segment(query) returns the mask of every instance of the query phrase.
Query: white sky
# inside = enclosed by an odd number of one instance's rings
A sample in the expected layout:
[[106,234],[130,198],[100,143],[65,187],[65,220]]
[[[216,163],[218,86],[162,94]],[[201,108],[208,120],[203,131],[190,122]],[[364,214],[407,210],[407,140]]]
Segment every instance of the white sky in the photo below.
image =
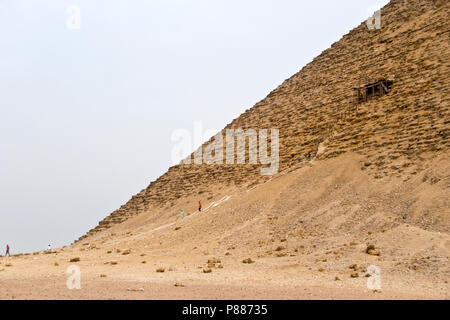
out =
[[[172,131],[181,128],[193,131],[194,121],[201,121],[205,130],[211,128],[220,129],[258,101],[369,16],[368,8],[384,6],[388,0],[319,0],[315,1],[273,0],[154,0],[57,0],[0,0],[0,255],[8,242],[14,253],[45,249],[50,242],[55,247],[68,244],[95,226],[98,222],[171,167]],[[66,8],[77,4],[81,10],[80,30],[69,30],[66,25],[69,15]]]

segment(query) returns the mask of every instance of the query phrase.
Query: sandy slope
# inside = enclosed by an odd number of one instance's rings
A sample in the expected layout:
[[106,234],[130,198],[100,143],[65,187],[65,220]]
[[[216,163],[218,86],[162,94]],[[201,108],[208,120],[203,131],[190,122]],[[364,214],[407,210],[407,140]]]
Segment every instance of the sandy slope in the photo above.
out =
[[[195,208],[198,198],[180,199],[174,206],[140,215],[72,246],[58,249],[52,254],[41,253],[0,259],[0,299],[20,298],[147,299],[402,299],[448,299],[450,272],[448,259],[450,250],[449,223],[449,193],[450,183],[448,154],[432,160],[422,172],[400,181],[393,178],[373,179],[361,170],[360,162],[364,160],[353,154],[347,154],[338,158],[299,165],[256,187],[217,189],[213,198],[204,201],[205,212],[196,213]],[[82,290],[67,290],[65,269],[70,265],[79,265],[82,273]],[[382,292],[374,292],[367,288],[366,268],[371,265],[379,266],[381,273]],[[366,254],[366,247],[371,243],[381,252],[379,256]],[[182,219],[179,215],[180,208],[191,214]],[[255,263],[246,264],[241,261],[250,257]],[[74,263],[68,262],[73,257],[79,257],[81,261]],[[166,268],[164,273],[155,272],[160,267]],[[221,260],[207,266],[210,259]],[[356,271],[348,267],[357,263]],[[175,283],[181,283],[185,287],[174,287]],[[204,269],[211,269],[212,273],[203,273]],[[356,272],[359,276],[352,279],[351,274]]]

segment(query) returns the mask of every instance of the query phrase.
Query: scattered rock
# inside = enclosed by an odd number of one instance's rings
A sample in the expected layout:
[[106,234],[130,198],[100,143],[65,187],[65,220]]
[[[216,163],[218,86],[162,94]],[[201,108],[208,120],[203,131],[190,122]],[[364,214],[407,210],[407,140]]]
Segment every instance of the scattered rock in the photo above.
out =
[[146,261],[144,260],[145,261],[141,261],[142,264],[146,264]]
[[221,263],[221,260],[220,259],[212,258],[213,259],[208,259],[207,262],[209,264],[216,264]]
[[181,227],[176,227],[174,230],[176,231],[181,229]]
[[59,266],[59,263],[58,262],[54,262],[54,266]]
[[285,250],[285,247],[281,246],[279,246],[274,250],[276,251],[280,251]]
[[161,273],[165,272],[165,268],[161,267],[157,269],[156,268],[156,272]]
[[244,259],[242,262],[245,264],[250,264],[256,262],[254,261],[250,258],[246,258],[248,259]]
[[351,277],[354,278],[358,278],[359,276],[358,272],[353,272],[352,274],[351,272]]
[[178,282],[173,285],[176,287],[185,287],[182,283],[178,283]]
[[323,272],[326,270],[323,268],[319,268],[318,270],[319,272]]
[[129,288],[127,288],[127,291],[139,292],[143,292],[144,290],[144,288],[135,289]]
[[108,276],[104,274],[100,274],[101,279],[102,278],[106,278]]
[[341,280],[337,275],[335,278],[335,281],[340,281]]
[[121,254],[124,255],[128,255],[132,252],[130,251],[132,250],[128,249],[126,250]]
[[70,259],[69,263],[70,262],[79,262],[80,260],[80,258],[78,257],[77,257]]
[[374,245],[368,245],[366,249],[366,253],[370,255],[374,255],[378,256],[380,255],[380,251],[376,249]]
[[203,268],[203,273],[211,273],[212,271],[212,269],[208,268],[204,269]]
[[111,261],[110,264],[112,265],[116,265],[119,263],[115,261]]

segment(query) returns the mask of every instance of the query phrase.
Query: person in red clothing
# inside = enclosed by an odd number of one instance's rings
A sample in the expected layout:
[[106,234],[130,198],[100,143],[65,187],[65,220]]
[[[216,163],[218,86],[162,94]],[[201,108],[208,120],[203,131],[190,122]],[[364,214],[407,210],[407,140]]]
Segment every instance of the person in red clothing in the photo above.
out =
[[8,256],[10,256],[10,248],[8,243],[6,247],[6,252],[5,257]]
[[199,203],[198,211],[201,212],[202,205],[200,200]]

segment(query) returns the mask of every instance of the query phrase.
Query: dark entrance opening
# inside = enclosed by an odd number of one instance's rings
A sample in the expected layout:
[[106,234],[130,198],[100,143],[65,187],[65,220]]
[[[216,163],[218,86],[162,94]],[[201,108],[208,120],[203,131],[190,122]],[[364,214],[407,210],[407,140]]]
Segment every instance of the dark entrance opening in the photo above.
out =
[[358,103],[363,103],[380,97],[384,95],[389,93],[393,85],[393,80],[388,80],[383,79],[357,88],[353,88],[357,91],[357,99]]

